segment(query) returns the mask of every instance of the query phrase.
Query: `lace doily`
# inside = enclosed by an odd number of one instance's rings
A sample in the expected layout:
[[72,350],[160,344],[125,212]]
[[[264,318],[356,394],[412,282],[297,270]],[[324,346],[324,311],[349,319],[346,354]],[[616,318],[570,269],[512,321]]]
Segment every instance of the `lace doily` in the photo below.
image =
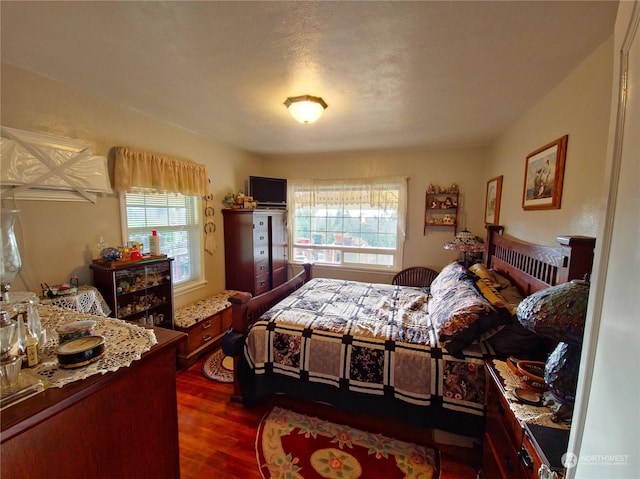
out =
[[559,429],[570,429],[570,424],[557,423],[552,420],[553,411],[548,406],[533,406],[520,403],[512,392],[517,388],[522,387],[517,377],[504,361],[493,360],[494,366],[504,381],[504,386],[507,393],[508,404],[518,420],[523,422]]
[[[41,361],[30,370],[46,382],[49,387],[61,387],[69,383],[89,377],[96,374],[102,374],[115,371],[122,367],[128,367],[132,362],[141,358],[142,354],[150,349],[157,341],[154,331],[122,320],[77,312],[56,306],[39,304],[38,309],[43,327],[47,332],[47,340],[41,351]],[[66,324],[82,320],[96,320],[95,334],[105,337],[105,353],[102,358],[91,364],[75,369],[62,369],[58,367],[56,352],[59,343],[57,329]]]
[[58,306],[80,312],[103,316],[107,316],[112,312],[103,297],[95,287],[85,285],[79,287],[77,293],[72,295],[67,295],[49,299],[42,299],[40,304],[46,304]]

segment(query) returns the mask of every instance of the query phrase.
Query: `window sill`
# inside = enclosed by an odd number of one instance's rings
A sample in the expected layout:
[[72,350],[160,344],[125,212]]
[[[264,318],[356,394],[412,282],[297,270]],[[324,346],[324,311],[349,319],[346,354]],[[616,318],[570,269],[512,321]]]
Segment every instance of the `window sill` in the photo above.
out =
[[[335,265],[320,263],[312,263],[312,271],[323,272],[322,276],[337,272],[363,274],[375,276],[378,275],[386,278],[398,272],[394,268],[390,267],[383,269],[379,269],[353,266]],[[290,262],[290,266],[295,270],[302,269],[303,262]]]
[[197,281],[193,281],[174,286],[174,297],[178,297],[192,292],[197,290],[202,289],[206,286],[207,282],[206,280],[199,280]]

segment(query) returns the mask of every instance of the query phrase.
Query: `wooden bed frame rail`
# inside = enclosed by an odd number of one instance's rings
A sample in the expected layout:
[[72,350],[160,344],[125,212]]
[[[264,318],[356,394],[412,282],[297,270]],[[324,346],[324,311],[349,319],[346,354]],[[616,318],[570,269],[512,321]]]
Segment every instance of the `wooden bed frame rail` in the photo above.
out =
[[[303,264],[303,269],[298,274],[288,281],[277,287],[263,294],[253,297],[250,293],[244,292],[238,293],[228,299],[232,306],[232,329],[234,333],[238,333],[246,335],[251,325],[259,319],[261,315],[285,297],[301,287],[305,283],[311,279],[311,264]],[[234,356],[234,391],[232,399],[237,400],[241,400],[241,393],[237,373],[241,356]]]
[[232,304],[232,328],[235,333],[246,334],[250,326],[265,312],[285,297],[301,287],[305,283],[311,279],[311,264],[303,264],[303,269],[298,274],[288,281],[277,287],[263,294],[253,297],[250,293],[244,292],[240,292],[228,299]]

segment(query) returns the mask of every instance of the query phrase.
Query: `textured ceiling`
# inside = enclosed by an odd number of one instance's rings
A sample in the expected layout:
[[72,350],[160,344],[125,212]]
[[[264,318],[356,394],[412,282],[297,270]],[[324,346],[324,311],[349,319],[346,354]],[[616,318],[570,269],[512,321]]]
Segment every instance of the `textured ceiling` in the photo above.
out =
[[[276,154],[427,147],[436,148],[486,145],[559,82],[613,32],[617,2],[512,1],[388,2],[161,2],[157,1],[87,2],[15,2],[1,1],[1,47],[2,61],[57,80],[202,135],[257,153]],[[291,118],[283,104],[286,97],[304,94],[322,96],[330,106],[314,125],[300,125]]]

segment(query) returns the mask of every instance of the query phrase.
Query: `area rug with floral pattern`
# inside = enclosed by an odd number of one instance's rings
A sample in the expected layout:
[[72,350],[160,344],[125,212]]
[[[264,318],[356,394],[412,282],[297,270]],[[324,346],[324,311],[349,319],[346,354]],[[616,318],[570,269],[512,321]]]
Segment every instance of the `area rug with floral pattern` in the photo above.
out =
[[257,459],[263,478],[292,479],[312,479],[316,478],[345,479],[365,478],[370,479],[384,478],[431,479],[439,479],[439,452],[429,447],[405,442],[381,435],[375,434],[308,416],[275,406],[262,420],[258,429],[256,444]]

